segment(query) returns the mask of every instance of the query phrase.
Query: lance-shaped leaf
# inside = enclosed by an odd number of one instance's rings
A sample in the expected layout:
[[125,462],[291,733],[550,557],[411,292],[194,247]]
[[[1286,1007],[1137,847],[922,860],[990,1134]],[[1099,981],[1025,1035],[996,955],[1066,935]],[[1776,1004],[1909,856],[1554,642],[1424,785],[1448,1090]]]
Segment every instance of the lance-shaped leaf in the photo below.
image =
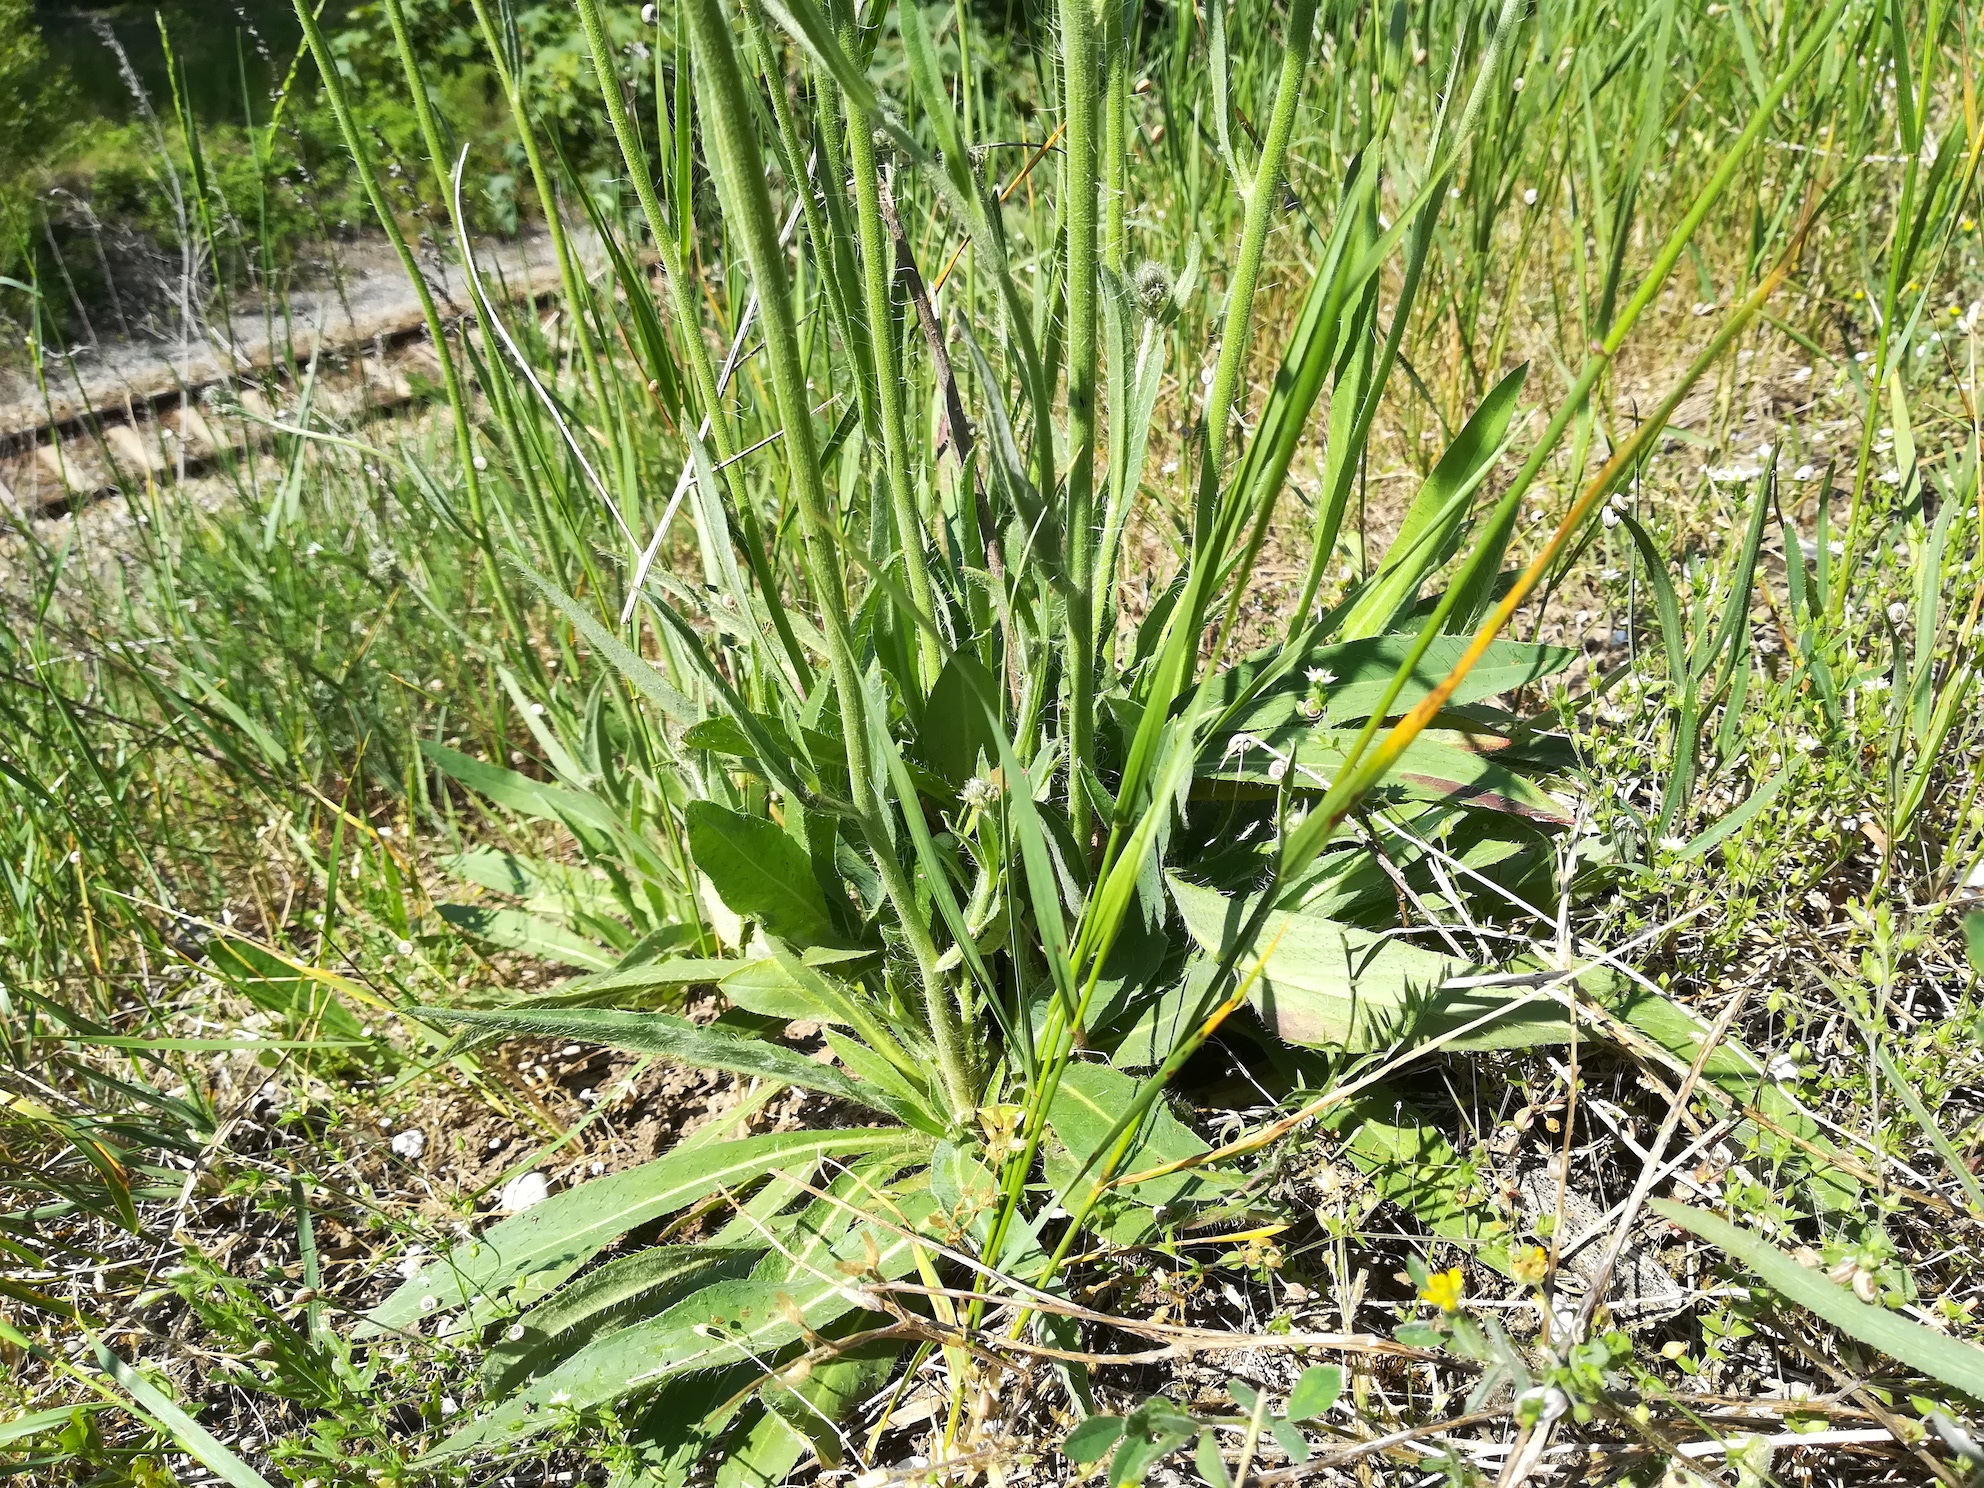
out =
[[[1495,758],[1510,751],[1511,740],[1486,730],[1425,730],[1403,752],[1381,791],[1388,796],[1458,803],[1517,815],[1552,825],[1568,825],[1573,817],[1565,807],[1525,776]],[[1261,739],[1264,749],[1251,748],[1250,739],[1234,739],[1226,756],[1198,771],[1202,779],[1259,785],[1274,789],[1327,790],[1340,774],[1358,733],[1353,729],[1281,729]]]
[[[1262,733],[1301,721],[1300,703],[1317,695],[1332,721],[1342,724],[1370,717],[1416,641],[1412,634],[1389,634],[1361,640],[1288,649],[1276,648],[1256,653],[1204,684],[1214,710],[1230,709],[1215,737],[1236,732]],[[1578,654],[1572,649],[1498,640],[1469,672],[1446,705],[1454,709],[1533,685],[1568,667]],[[1387,712],[1395,717],[1416,705],[1446,676],[1468,646],[1470,637],[1434,638]]]
[[784,1132],[699,1147],[680,1148],[641,1166],[556,1193],[521,1214],[497,1223],[479,1238],[426,1265],[366,1316],[360,1337],[405,1327],[430,1314],[509,1287],[534,1274],[583,1261],[631,1229],[717,1195],[735,1193],[776,1170],[805,1170],[827,1158],[927,1148],[928,1138],[896,1127],[819,1132]]
[[[442,1443],[434,1458],[500,1446],[556,1424],[567,1410],[589,1410],[682,1376],[746,1362],[757,1363],[856,1310],[874,1310],[877,1302],[859,1289],[864,1279],[901,1277],[914,1266],[917,1241],[893,1228],[863,1222],[801,1274],[785,1279],[751,1279],[720,1283],[682,1301],[646,1322],[609,1334]],[[912,1223],[931,1206],[926,1193],[897,1206]]]
[[[1236,964],[1249,971],[1258,955],[1262,964],[1248,996],[1268,1026],[1284,1040],[1300,1045],[1365,1052],[1408,1039],[1423,1040],[1504,1010],[1504,1015],[1453,1042],[1458,1049],[1516,1048],[1563,1042],[1569,1037],[1563,1008],[1549,999],[1523,1001],[1527,988],[1449,986],[1454,979],[1474,976],[1479,969],[1465,960],[1300,911],[1272,913],[1255,948],[1241,951]],[[1244,922],[1244,907],[1220,894],[1173,879],[1170,888],[1192,937],[1209,952],[1224,955]]]
[[691,855],[713,884],[726,905],[738,914],[758,919],[770,932],[803,945],[840,940],[829,909],[805,851],[772,821],[743,815],[707,801],[691,802],[684,812]]
[[615,955],[608,949],[543,918],[523,911],[483,905],[442,904],[434,906],[440,917],[454,929],[503,949],[519,951],[539,959],[556,962],[590,972],[605,972],[615,965]]
[[748,1274],[762,1252],[751,1248],[696,1245],[663,1245],[636,1252],[595,1269],[522,1315],[484,1359],[484,1378],[490,1394],[505,1394],[528,1376],[539,1375],[613,1330],[660,1312],[697,1290]]
[[498,1009],[485,1010],[422,1008],[423,1017],[545,1039],[586,1041],[632,1052],[660,1055],[685,1065],[771,1080],[822,1092],[901,1120],[905,1115],[892,1097],[784,1046],[658,1012],[626,1012],[598,1008]]
[[1972,1397],[1984,1399],[1984,1349],[1934,1331],[1875,1304],[1865,1302],[1757,1236],[1719,1216],[1671,1201],[1653,1200],[1650,1206],[1665,1218],[1707,1240],[1761,1277],[1771,1288],[1829,1322],[1856,1340]]

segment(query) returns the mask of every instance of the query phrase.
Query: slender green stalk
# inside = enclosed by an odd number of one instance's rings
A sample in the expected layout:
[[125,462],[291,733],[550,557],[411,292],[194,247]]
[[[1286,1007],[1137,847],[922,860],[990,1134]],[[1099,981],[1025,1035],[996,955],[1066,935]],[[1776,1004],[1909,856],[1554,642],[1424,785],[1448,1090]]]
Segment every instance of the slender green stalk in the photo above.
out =
[[801,520],[803,550],[839,701],[853,806],[864,838],[918,967],[943,1084],[954,1114],[961,1119],[975,1109],[977,1091],[964,1017],[939,968],[935,945],[911,884],[896,853],[877,785],[867,699],[848,617],[836,529],[824,484],[783,256],[779,245],[751,108],[720,0],[685,0],[700,85],[704,92],[704,136],[715,162],[729,226],[749,266],[759,301],[766,356],[785,441],[784,451]]
[[1128,109],[1130,58],[1126,7],[1118,0],[1104,0],[1107,18],[1103,35],[1107,64],[1103,109],[1102,157],[1104,214],[1103,263],[1120,278],[1127,273],[1127,238],[1124,207],[1127,192],[1128,150]]
[[1083,773],[1093,768],[1095,660],[1091,643],[1095,425],[1097,350],[1097,197],[1098,52],[1093,0],[1060,0],[1064,126],[1061,210],[1066,224],[1065,266],[1068,322],[1068,463],[1065,507],[1068,585],[1065,653],[1068,687],[1068,799],[1073,835],[1080,851],[1088,851],[1092,815]]
[[[866,314],[875,369],[885,464],[897,537],[912,598],[924,615],[935,615],[937,610],[928,561],[926,534],[914,494],[905,421],[902,344],[892,297],[894,242],[884,227],[880,204],[880,182],[871,123],[850,99],[848,145],[856,198]],[[933,683],[943,662],[935,635],[918,626],[918,636],[925,686]]]

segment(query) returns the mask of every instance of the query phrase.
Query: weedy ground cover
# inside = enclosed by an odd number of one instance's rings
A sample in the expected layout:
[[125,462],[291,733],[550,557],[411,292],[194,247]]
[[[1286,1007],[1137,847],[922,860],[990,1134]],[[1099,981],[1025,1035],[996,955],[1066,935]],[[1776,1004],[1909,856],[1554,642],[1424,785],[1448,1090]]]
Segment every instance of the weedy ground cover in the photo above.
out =
[[[317,18],[297,12],[358,187],[423,295],[438,363],[435,408],[392,425],[335,425],[303,404],[271,455],[229,468],[219,510],[133,489],[114,555],[108,518],[19,525],[7,685],[10,1255],[24,1470],[85,1480],[480,1481],[503,1474],[738,1485],[839,1471],[866,1482],[1192,1470],[1214,1488],[1356,1471],[1516,1484],[1583,1460],[1604,1476],[1845,1477],[1972,1472],[1975,984],[1959,932],[1984,843],[1976,783],[1978,131],[1962,7],[1355,7],[1059,8],[1031,30],[963,10],[694,0],[629,19],[586,0],[553,60],[537,15],[471,0],[473,30],[562,276],[556,311],[533,318],[479,273],[470,177],[420,16],[379,10],[421,149],[413,213]],[[615,174],[577,169],[542,90],[575,53]],[[428,253],[457,254],[478,287],[466,322],[424,288]]]

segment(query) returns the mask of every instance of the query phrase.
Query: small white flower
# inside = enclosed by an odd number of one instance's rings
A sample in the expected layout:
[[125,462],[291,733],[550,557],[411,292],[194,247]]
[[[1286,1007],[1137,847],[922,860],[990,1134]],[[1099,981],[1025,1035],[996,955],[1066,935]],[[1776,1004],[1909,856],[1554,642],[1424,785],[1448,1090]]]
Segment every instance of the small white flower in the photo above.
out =
[[564,1406],[570,1404],[573,1397],[569,1391],[561,1389],[549,1396],[549,1404],[555,1407]]
[[999,786],[989,778],[973,776],[960,790],[960,800],[965,806],[982,810],[996,803],[1000,798],[1002,793]]
[[1663,851],[1672,852],[1681,852],[1687,845],[1686,839],[1671,834],[1660,837],[1658,845]]
[[1780,1053],[1770,1060],[1767,1069],[1770,1078],[1781,1083],[1795,1082],[1799,1075],[1799,1065],[1789,1054]]
[[415,1128],[410,1128],[396,1134],[391,1141],[391,1150],[397,1155],[409,1161],[417,1161],[425,1152],[427,1140],[422,1130]]
[[443,1396],[439,1402],[439,1411],[444,1418],[453,1416],[459,1412],[459,1406],[456,1400],[451,1396]]
[[1324,667],[1312,667],[1307,669],[1305,674],[1309,682],[1313,685],[1324,687],[1334,685],[1338,679],[1335,673]]

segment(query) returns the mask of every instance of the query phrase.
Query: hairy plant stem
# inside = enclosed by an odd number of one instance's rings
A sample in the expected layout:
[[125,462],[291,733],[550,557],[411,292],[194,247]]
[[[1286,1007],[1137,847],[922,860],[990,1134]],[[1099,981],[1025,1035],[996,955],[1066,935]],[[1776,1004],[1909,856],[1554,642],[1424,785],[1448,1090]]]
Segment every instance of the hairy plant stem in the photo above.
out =
[[[701,331],[700,314],[694,300],[679,237],[672,232],[656,192],[640,138],[629,118],[613,62],[613,55],[596,0],[575,0],[610,121],[663,267],[663,275],[721,469],[732,469],[739,452],[735,434],[725,412],[715,370]],[[804,653],[784,612],[756,513],[745,492],[733,485],[733,504],[743,529],[745,557],[766,603],[779,640],[798,676],[810,671]]]
[[1220,354],[1203,418],[1199,501],[1186,585],[1171,620],[1164,648],[1145,698],[1145,719],[1131,743],[1098,879],[1105,877],[1120,850],[1156,755],[1164,719],[1191,678],[1217,577],[1226,558],[1220,544],[1220,490],[1229,426],[1251,336],[1251,314],[1271,217],[1279,200],[1279,189],[1312,44],[1317,0],[1294,0],[1287,23],[1280,74],[1270,121],[1247,200],[1238,255],[1228,291]]
[[[745,0],[744,15],[772,109],[792,188],[799,197],[803,219],[829,313],[848,359],[854,364],[856,389],[864,426],[873,438],[880,439],[871,368],[862,354],[867,340],[854,321],[858,307],[849,307],[835,254],[835,238],[823,206],[823,192],[815,187],[791,99],[787,95],[777,53],[764,19],[763,0]],[[824,140],[819,151],[827,180],[833,180],[833,156],[824,149]]]
[[[318,67],[327,98],[369,202],[416,293],[440,369],[468,503],[470,520],[498,612],[511,634],[517,637],[528,667],[536,667],[536,656],[503,579],[487,518],[483,488],[476,460],[470,404],[433,293],[386,199],[344,89],[342,77],[307,0],[293,0],[305,40]],[[422,128],[433,127],[430,112]],[[426,95],[416,92],[423,107]],[[411,64],[411,53],[402,55]]]
[[785,454],[802,526],[802,546],[839,701],[852,803],[860,829],[918,968],[942,1081],[954,1117],[965,1119],[976,1107],[976,1083],[959,1004],[946,985],[932,936],[893,844],[883,803],[877,795],[867,700],[848,617],[838,539],[823,480],[783,256],[779,246],[751,108],[720,0],[685,0],[702,99],[705,142],[715,164],[728,225],[749,266],[759,301],[765,352],[785,441]]
[[[911,478],[904,412],[902,349],[892,295],[894,242],[883,223],[880,202],[880,182],[871,121],[849,100],[848,146],[856,199],[865,303],[875,370],[885,467],[894,519],[910,593],[920,612],[933,617],[937,611],[927,558],[924,525],[919,514]],[[934,683],[943,661],[935,636],[919,625],[917,633],[925,687]]]
[[[1242,367],[1271,209],[1276,199],[1307,68],[1317,0],[1293,0],[1276,96],[1244,222],[1237,264],[1229,296],[1221,356],[1210,399],[1204,437],[1205,479],[1214,479],[1223,458],[1225,429]],[[1004,1167],[1001,1201],[993,1222],[991,1254],[997,1254],[1018,1207],[1044,1132],[1046,1116],[1075,1045],[1080,1023],[1093,993],[1115,929],[1085,921],[1076,942],[1074,973],[1087,984],[1071,1021],[1057,1002],[1050,1005],[1039,1041],[1042,1075],[1028,1092],[1023,1118],[1024,1149]],[[1149,850],[1151,813],[1170,809],[1162,802],[1152,802],[1140,827],[1129,829],[1129,814],[1155,756],[1157,729],[1140,730],[1124,780],[1097,882],[1104,883],[1128,844],[1140,844],[1139,853]],[[1196,638],[1203,629],[1205,598],[1194,592],[1219,570],[1224,554],[1204,550],[1210,531],[1202,530],[1193,552],[1186,592],[1179,604],[1195,603],[1198,609],[1173,619],[1188,626],[1189,645],[1176,636],[1167,644],[1167,655],[1197,656]],[[1169,678],[1160,672],[1159,691],[1146,705],[1162,718],[1182,688],[1183,673],[1175,670]],[[1146,750],[1139,769],[1138,748]]]
[[1068,793],[1071,824],[1078,851],[1088,854],[1092,815],[1083,776],[1093,763],[1095,658],[1091,644],[1094,456],[1097,349],[1097,92],[1098,61],[1094,0],[1061,0],[1062,81],[1065,124],[1061,208],[1066,227],[1066,280],[1069,358],[1067,375],[1069,444],[1066,499],[1066,526],[1068,586],[1065,623],[1069,722]]
[[1104,29],[1104,44],[1107,56],[1102,148],[1104,205],[1103,262],[1119,278],[1127,272],[1127,244],[1124,210],[1127,187],[1128,151],[1127,128],[1130,58],[1125,6],[1118,0],[1104,0],[1107,18]]

